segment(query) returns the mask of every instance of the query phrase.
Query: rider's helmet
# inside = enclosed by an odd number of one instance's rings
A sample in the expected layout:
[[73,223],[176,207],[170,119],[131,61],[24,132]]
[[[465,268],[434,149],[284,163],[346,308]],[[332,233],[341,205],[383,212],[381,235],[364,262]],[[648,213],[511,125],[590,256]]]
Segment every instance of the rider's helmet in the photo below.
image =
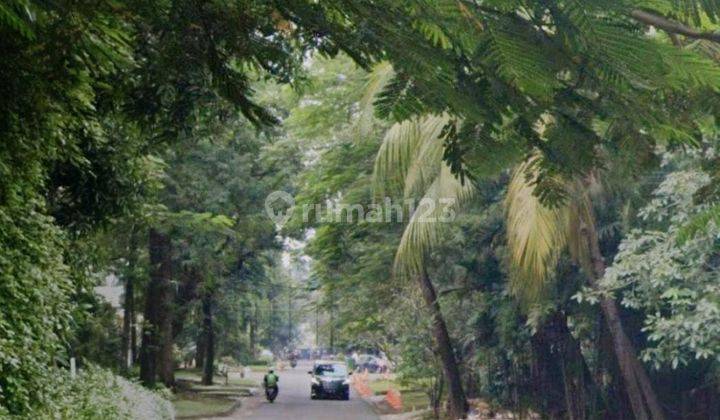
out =
[[269,373],[274,373],[274,371],[275,370],[271,369],[270,368]]

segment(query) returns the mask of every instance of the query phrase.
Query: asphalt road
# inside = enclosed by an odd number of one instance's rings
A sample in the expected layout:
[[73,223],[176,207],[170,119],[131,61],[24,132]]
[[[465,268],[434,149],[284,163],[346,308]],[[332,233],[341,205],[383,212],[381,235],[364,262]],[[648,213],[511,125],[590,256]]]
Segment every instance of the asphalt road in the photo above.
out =
[[232,418],[254,420],[276,420],[280,419],[303,420],[350,420],[379,419],[370,406],[352,391],[349,401],[331,400],[310,400],[310,376],[307,372],[312,368],[311,362],[301,361],[296,368],[277,372],[280,378],[279,385],[279,394],[274,403],[270,404],[264,398],[264,393],[262,399],[258,398],[252,406],[240,412],[237,417]]

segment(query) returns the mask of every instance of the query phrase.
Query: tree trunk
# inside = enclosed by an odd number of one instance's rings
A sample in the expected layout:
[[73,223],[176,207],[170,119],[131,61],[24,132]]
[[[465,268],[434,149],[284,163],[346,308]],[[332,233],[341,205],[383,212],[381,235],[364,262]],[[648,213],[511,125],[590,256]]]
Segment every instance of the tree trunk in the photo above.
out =
[[249,344],[251,357],[254,359],[256,358],[256,333],[258,318],[258,307],[257,303],[253,303],[251,318],[249,328]]
[[121,363],[122,369],[126,371],[130,369],[132,364],[132,360],[131,337],[130,339],[132,320],[132,301],[133,289],[132,278],[128,276],[125,279],[124,298],[123,307],[123,320],[122,343],[122,358]]
[[594,377],[599,378],[606,377],[606,393],[608,400],[607,406],[608,410],[605,417],[620,420],[634,420],[634,415],[630,403],[629,398],[624,386],[623,380],[615,354],[613,340],[608,327],[607,323],[601,313],[599,320],[601,325],[598,326],[599,330],[599,335],[597,343],[598,348],[597,353],[598,357],[596,369],[593,373]]
[[206,350],[205,348],[206,342],[203,329],[201,327],[201,330],[197,337],[196,342],[195,368],[202,368],[205,360],[205,356]]
[[269,296],[270,316],[268,322],[269,328],[266,329],[266,333],[267,343],[268,341],[272,347],[276,345],[275,341],[276,337],[274,336],[276,332],[275,323],[275,311],[274,296]]
[[449,404],[449,414],[452,419],[456,419],[465,418],[468,410],[468,404],[464,392],[458,365],[453,349],[446,324],[443,317],[434,286],[424,268],[422,272],[418,278],[420,287],[426,304],[432,318],[432,333],[436,351],[440,357],[444,373],[447,380]]
[[315,310],[315,347],[318,348],[320,347],[320,319],[319,317],[320,307],[319,303],[316,303]]
[[441,419],[440,403],[444,389],[444,375],[439,375],[435,380],[434,386],[432,387],[430,400],[433,411],[434,418]]
[[213,385],[214,367],[214,359],[215,355],[214,348],[214,335],[212,315],[212,292],[206,292],[203,296],[202,304],[203,322],[203,335],[205,339],[205,357],[203,365],[203,370],[202,385]]
[[334,354],[335,338],[334,312],[333,307],[332,305],[329,309],[330,313],[330,320],[329,324],[330,328],[329,335],[329,344],[330,352]]
[[137,338],[137,318],[135,314],[135,310],[134,308],[131,320],[130,335],[130,349],[131,359],[133,366],[137,361],[139,356]]
[[563,380],[566,412],[566,417],[570,420],[581,420],[587,418],[586,409],[586,400],[584,390],[582,387],[583,378],[579,378],[576,376],[577,372],[572,366],[563,360],[561,363],[561,371]]
[[541,413],[551,419],[571,418],[570,410],[566,406],[564,398],[563,376],[558,374],[563,372],[562,356],[559,352],[560,348],[557,341],[557,326],[553,319],[548,319],[530,339],[532,360],[529,387],[524,393],[524,398],[530,398],[536,402],[532,405],[537,406]]
[[122,359],[121,365],[126,372],[131,368],[135,358],[135,335],[136,331],[135,326],[134,278],[137,262],[137,233],[133,227],[130,235],[127,274],[126,272],[125,281],[123,308]]
[[573,337],[567,324],[567,318],[563,312],[557,312],[547,320],[542,330],[551,348],[551,354],[557,359],[562,377],[562,385],[565,403],[565,413],[562,417],[571,420],[580,420],[592,417],[597,403],[601,397],[600,391],[594,381],[580,348],[578,341]]
[[[664,414],[653,389],[644,367],[637,358],[637,353],[633,344],[623,329],[619,308],[614,300],[609,298],[603,298],[599,303],[612,338],[614,351],[633,412],[637,420],[653,419],[658,420],[664,419]],[[605,263],[600,249],[598,236],[595,226],[594,220],[590,220],[583,227],[582,231],[586,238],[593,271],[591,276],[592,286],[596,286],[598,280],[604,276],[605,270]]]
[[[162,336],[161,346],[159,355],[160,359],[158,365],[158,371],[161,380],[165,386],[172,387],[175,385],[174,374],[175,367],[174,352],[174,342],[172,334],[172,323],[168,321],[168,325],[164,329]],[[168,310],[168,317],[171,318],[171,314]]]
[[125,370],[129,370],[133,364],[134,354],[132,344],[132,338],[134,327],[134,300],[133,279],[131,275],[125,278],[124,301],[123,328],[122,340],[123,358],[122,364]]
[[173,379],[172,364],[168,373],[168,357],[172,361],[172,356],[171,281],[172,269],[171,254],[172,250],[170,238],[152,228],[149,233],[150,280],[147,288],[146,295],[142,341],[140,353],[140,379],[147,386],[154,386],[158,375],[167,386],[172,386]]
[[290,290],[288,290],[288,319],[287,317],[288,324],[287,322],[288,337],[287,346],[292,347],[293,338],[292,333],[293,335],[292,313],[292,295]]

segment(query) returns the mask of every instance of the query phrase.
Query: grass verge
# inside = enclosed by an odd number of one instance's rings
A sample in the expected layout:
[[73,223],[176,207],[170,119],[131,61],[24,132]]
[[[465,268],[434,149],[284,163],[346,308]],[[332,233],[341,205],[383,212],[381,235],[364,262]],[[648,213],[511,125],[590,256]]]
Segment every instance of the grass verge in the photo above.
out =
[[225,398],[208,397],[194,394],[183,393],[177,395],[177,397],[173,402],[176,412],[177,418],[191,418],[195,417],[220,415],[229,412],[234,406],[236,401]]
[[429,397],[423,390],[410,386],[404,386],[397,383],[396,381],[384,379],[377,379],[379,380],[370,381],[368,385],[375,395],[382,395],[386,394],[389,388],[392,387],[400,391],[403,405],[403,412],[411,411],[414,409],[423,409],[429,407],[430,403]]
[[236,374],[231,374],[226,385],[224,377],[216,377],[213,385],[206,386],[201,384],[201,372],[196,369],[183,369],[175,372],[177,384],[177,392],[173,401],[178,418],[194,418],[198,417],[222,415],[232,410],[241,397],[250,395],[250,388],[259,386],[256,382],[247,378],[242,378]]

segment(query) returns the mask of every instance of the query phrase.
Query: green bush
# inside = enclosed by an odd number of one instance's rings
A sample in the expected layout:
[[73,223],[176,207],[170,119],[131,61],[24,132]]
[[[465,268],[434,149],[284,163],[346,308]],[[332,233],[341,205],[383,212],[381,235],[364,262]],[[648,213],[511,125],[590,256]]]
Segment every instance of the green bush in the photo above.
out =
[[67,371],[59,370],[53,370],[52,392],[47,396],[47,404],[20,418],[36,419],[109,420],[159,420],[174,419],[174,409],[168,399],[160,393],[151,391],[101,368],[91,366],[81,371],[76,378],[72,379]]
[[65,360],[63,342],[68,333],[72,307],[70,298],[73,288],[69,275],[69,269],[63,261],[63,237],[50,218],[41,214],[32,202],[18,207],[0,207],[0,406],[0,410],[12,415],[23,415],[37,406],[42,406],[51,381],[48,376],[49,368],[58,360]]

